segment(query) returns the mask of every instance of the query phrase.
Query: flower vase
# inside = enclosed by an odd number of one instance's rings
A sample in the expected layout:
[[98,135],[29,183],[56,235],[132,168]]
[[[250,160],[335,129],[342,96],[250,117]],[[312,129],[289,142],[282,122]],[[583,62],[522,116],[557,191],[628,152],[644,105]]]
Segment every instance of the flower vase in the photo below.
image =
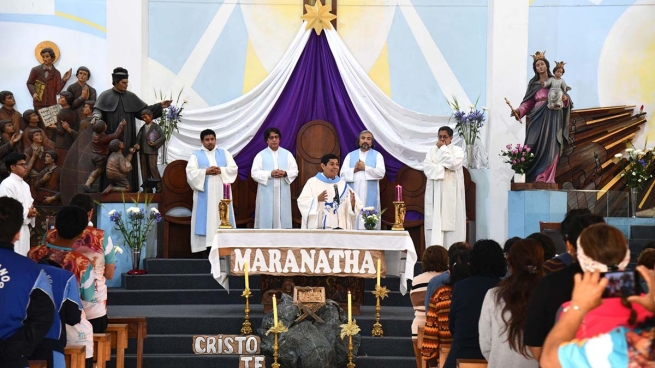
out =
[[366,230],[375,230],[377,225],[376,223],[371,223],[366,222],[364,225]]
[[467,156],[468,166],[469,169],[475,169],[476,167],[474,160],[474,144],[467,144],[466,147]]
[[165,140],[162,145],[161,148],[161,156],[160,158],[161,164],[166,165],[167,163],[167,141]]
[[526,181],[526,174],[524,173],[515,173],[513,179],[514,177],[514,183],[525,183]]
[[630,199],[631,211],[630,216],[636,219],[638,198],[639,193],[639,189],[637,188],[630,188]]
[[142,275],[148,273],[144,270],[141,270],[139,267],[141,255],[141,248],[135,249],[134,247],[131,251],[132,261],[132,270],[128,271],[129,276],[130,275]]

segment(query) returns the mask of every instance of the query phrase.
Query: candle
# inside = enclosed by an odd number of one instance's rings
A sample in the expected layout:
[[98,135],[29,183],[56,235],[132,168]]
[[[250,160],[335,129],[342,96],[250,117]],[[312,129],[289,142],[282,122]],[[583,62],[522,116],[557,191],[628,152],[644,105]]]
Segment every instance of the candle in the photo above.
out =
[[274,326],[277,327],[278,323],[277,305],[276,300],[276,296],[274,293],[273,298],[273,303],[274,321]]
[[381,268],[381,262],[380,258],[378,258],[377,263],[377,286],[380,286]]
[[352,298],[351,293],[352,292],[348,291],[348,322],[349,324],[352,320]]
[[230,184],[228,183],[223,183],[223,199],[230,199]]
[[[249,266],[248,262],[245,262],[244,266],[245,278],[245,288],[248,289],[249,289],[249,274],[248,276],[249,270]],[[379,264],[378,265],[379,267]]]
[[396,185],[396,200],[397,202],[401,202],[402,200],[402,186],[400,185]]

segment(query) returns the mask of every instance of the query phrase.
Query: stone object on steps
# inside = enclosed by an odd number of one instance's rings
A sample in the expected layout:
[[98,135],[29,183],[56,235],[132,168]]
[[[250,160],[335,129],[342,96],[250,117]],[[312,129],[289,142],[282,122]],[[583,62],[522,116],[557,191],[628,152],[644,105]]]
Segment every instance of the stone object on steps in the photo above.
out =
[[[340,339],[341,325],[347,323],[347,313],[342,310],[337,303],[331,300],[326,300],[326,304],[315,313],[326,323],[320,324],[309,317],[296,324],[293,323],[300,314],[297,307],[293,304],[293,300],[288,294],[282,294],[281,301],[278,305],[278,320],[289,328],[288,332],[278,335],[278,361],[284,368],[337,368],[346,366],[348,362],[348,338]],[[261,338],[261,352],[269,356],[273,356],[273,344],[274,338],[273,334],[265,335],[269,328],[273,326],[273,313],[269,312],[263,319],[261,327],[257,331]],[[356,357],[361,340],[361,335],[353,336],[353,353]]]

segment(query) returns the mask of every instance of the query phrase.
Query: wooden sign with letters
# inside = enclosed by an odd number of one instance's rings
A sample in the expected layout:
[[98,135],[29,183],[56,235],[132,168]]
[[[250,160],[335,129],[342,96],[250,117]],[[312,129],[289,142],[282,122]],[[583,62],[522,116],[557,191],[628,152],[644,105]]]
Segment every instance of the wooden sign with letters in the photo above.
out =
[[302,275],[307,276],[329,276],[371,278],[375,278],[377,274],[376,264],[379,258],[381,262],[381,276],[386,275],[386,268],[384,254],[381,250],[308,248],[304,249],[290,248],[231,248],[230,268],[232,275],[244,275],[244,264],[248,261],[250,274],[264,274],[282,276]]

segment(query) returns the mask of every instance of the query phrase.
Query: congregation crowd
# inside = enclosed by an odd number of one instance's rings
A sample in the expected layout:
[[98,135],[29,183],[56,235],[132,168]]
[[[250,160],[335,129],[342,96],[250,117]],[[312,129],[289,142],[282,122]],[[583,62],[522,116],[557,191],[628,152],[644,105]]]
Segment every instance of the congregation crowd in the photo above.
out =
[[516,237],[507,240],[503,246],[493,240],[478,240],[472,247],[462,242],[453,244],[447,249],[440,246],[427,247],[423,255],[423,272],[413,279],[411,294],[415,315],[412,330],[417,366],[440,367],[455,368],[458,359],[485,359],[490,367],[651,367],[655,362],[652,344],[655,333],[655,272],[655,241],[646,244],[638,258],[636,270],[629,270],[630,250],[626,239],[620,230],[605,223],[602,217],[592,214],[586,209],[576,209],[569,211],[560,225],[567,252],[556,255],[555,242],[547,235],[538,232],[523,239]]

